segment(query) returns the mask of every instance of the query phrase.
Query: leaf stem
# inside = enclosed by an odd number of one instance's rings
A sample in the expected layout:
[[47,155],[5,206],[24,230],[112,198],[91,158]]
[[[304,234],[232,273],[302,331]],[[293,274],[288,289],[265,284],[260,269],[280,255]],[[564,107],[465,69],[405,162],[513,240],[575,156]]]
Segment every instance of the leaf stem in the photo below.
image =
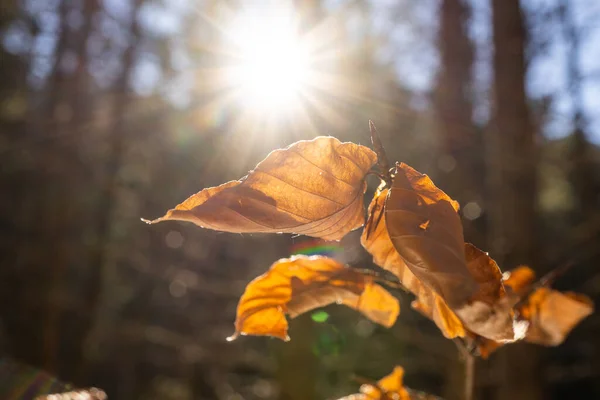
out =
[[377,160],[377,164],[380,170],[380,177],[386,182],[386,186],[391,186],[392,180],[390,173],[390,165],[384,148],[381,141],[374,123],[372,120],[369,120],[369,124],[371,139],[374,151],[376,152],[378,158]]

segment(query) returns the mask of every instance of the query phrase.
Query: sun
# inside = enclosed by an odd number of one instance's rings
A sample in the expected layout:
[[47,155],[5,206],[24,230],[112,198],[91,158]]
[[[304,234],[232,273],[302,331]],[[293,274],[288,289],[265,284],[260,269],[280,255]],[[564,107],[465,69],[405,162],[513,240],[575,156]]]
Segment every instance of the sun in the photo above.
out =
[[299,36],[298,29],[292,10],[284,7],[276,7],[268,10],[244,10],[233,19],[228,33],[236,48],[236,61],[230,69],[228,79],[230,84],[238,93],[237,99],[245,106],[249,106],[257,111],[280,112],[298,106],[302,97],[302,93],[311,82],[311,64],[309,45]]

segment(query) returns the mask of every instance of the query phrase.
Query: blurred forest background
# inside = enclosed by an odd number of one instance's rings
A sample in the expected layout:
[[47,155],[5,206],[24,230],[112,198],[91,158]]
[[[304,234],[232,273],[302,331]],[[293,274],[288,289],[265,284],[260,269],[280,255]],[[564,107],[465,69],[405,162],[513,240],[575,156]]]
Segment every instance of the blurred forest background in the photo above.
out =
[[[101,386],[111,399],[280,399],[291,400],[332,399],[357,391],[354,375],[377,380],[398,364],[406,368],[406,385],[451,399],[461,397],[462,366],[453,343],[443,338],[433,323],[410,310],[410,296],[399,292],[403,311],[394,328],[387,330],[342,307],[328,307],[329,321],[317,324],[308,314],[291,322],[291,343],[247,336],[229,344],[237,302],[247,283],[308,239],[304,237],[224,234],[173,221],[149,227],[139,217],[154,218],[200,189],[241,177],[273,149],[322,134],[368,145],[368,118],[375,121],[391,159],[403,161],[432,177],[440,187],[461,203],[466,239],[489,252],[504,270],[529,263],[540,275],[568,262],[575,265],[555,286],[600,299],[600,2],[596,0],[321,0],[273,1],[157,0],[1,0],[0,17],[0,355],[36,366],[78,386]],[[600,319],[597,314],[584,320],[561,347],[547,349],[524,344],[508,346],[477,364],[476,393],[480,399],[600,399]],[[268,30],[282,7],[292,7],[300,37],[312,41],[311,71],[320,78],[308,82],[292,108],[277,102],[261,108],[262,90],[240,94],[224,72],[239,61],[239,44],[233,36],[239,11],[254,15],[256,25]],[[343,239],[334,256],[362,268],[373,264],[359,243],[359,231]],[[291,57],[289,48],[270,57]]]

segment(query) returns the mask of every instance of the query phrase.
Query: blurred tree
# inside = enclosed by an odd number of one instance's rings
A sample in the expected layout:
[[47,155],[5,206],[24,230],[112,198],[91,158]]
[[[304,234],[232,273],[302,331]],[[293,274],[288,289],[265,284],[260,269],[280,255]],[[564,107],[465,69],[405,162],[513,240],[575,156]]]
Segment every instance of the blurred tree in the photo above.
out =
[[[488,157],[490,164],[490,201],[491,245],[496,261],[506,269],[520,264],[536,265],[536,166],[537,154],[535,146],[536,136],[531,120],[525,89],[526,66],[525,61],[525,48],[527,40],[522,11],[518,0],[492,0],[494,54],[493,58],[494,102],[493,128],[490,132]],[[543,398],[538,356],[535,349],[518,344],[503,351],[499,360],[503,373],[503,378],[493,398],[518,400],[523,399],[535,400]]]
[[[440,178],[448,192],[460,194],[456,198],[464,209],[467,204],[472,203],[467,209],[474,207],[485,208],[482,203],[485,172],[483,154],[480,150],[482,145],[481,134],[473,122],[473,71],[474,51],[473,44],[467,33],[471,14],[469,4],[462,0],[443,0],[441,4],[439,15],[440,19],[438,38],[438,43],[440,54],[440,64],[434,96],[437,120],[437,128],[441,136],[440,139],[443,144],[438,166],[443,172]],[[478,215],[467,214],[464,225],[465,235],[470,241],[485,242],[485,232],[474,225]]]

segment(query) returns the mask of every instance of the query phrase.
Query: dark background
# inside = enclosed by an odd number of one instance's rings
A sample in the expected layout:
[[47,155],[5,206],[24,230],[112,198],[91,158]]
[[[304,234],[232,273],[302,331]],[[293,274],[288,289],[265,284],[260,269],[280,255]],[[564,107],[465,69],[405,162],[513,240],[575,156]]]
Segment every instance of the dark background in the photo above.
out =
[[[514,0],[292,1],[303,34],[314,34],[326,59],[313,66],[332,77],[329,85],[312,85],[301,112],[246,112],[253,99],[226,101],[228,88],[218,85],[220,70],[237,61],[227,37],[230,15],[243,7],[279,8],[284,3],[183,0],[1,0],[0,15],[0,354],[45,370],[78,386],[96,385],[107,391],[110,399],[332,399],[357,391],[353,374],[375,380],[402,364],[408,386],[452,399],[460,398],[462,367],[453,343],[444,339],[434,325],[410,309],[410,296],[399,292],[403,314],[389,331],[342,307],[327,307],[331,319],[319,324],[306,315],[291,321],[291,342],[245,336],[230,344],[237,301],[247,283],[307,238],[284,235],[246,235],[218,233],[175,221],[148,227],[138,219],[156,217],[199,189],[241,177],[273,149],[323,134],[368,145],[368,118],[375,121],[391,159],[405,162],[432,177],[438,185],[461,203],[466,239],[489,252],[504,270],[528,263],[540,274],[570,262],[575,265],[555,286],[584,293],[598,301],[600,288],[600,3],[593,0]],[[523,344],[508,346],[477,365],[476,394],[481,399],[600,399],[600,320],[593,314],[560,347],[549,349]],[[360,248],[358,231],[347,236],[335,256],[357,266],[370,266],[370,257]]]

